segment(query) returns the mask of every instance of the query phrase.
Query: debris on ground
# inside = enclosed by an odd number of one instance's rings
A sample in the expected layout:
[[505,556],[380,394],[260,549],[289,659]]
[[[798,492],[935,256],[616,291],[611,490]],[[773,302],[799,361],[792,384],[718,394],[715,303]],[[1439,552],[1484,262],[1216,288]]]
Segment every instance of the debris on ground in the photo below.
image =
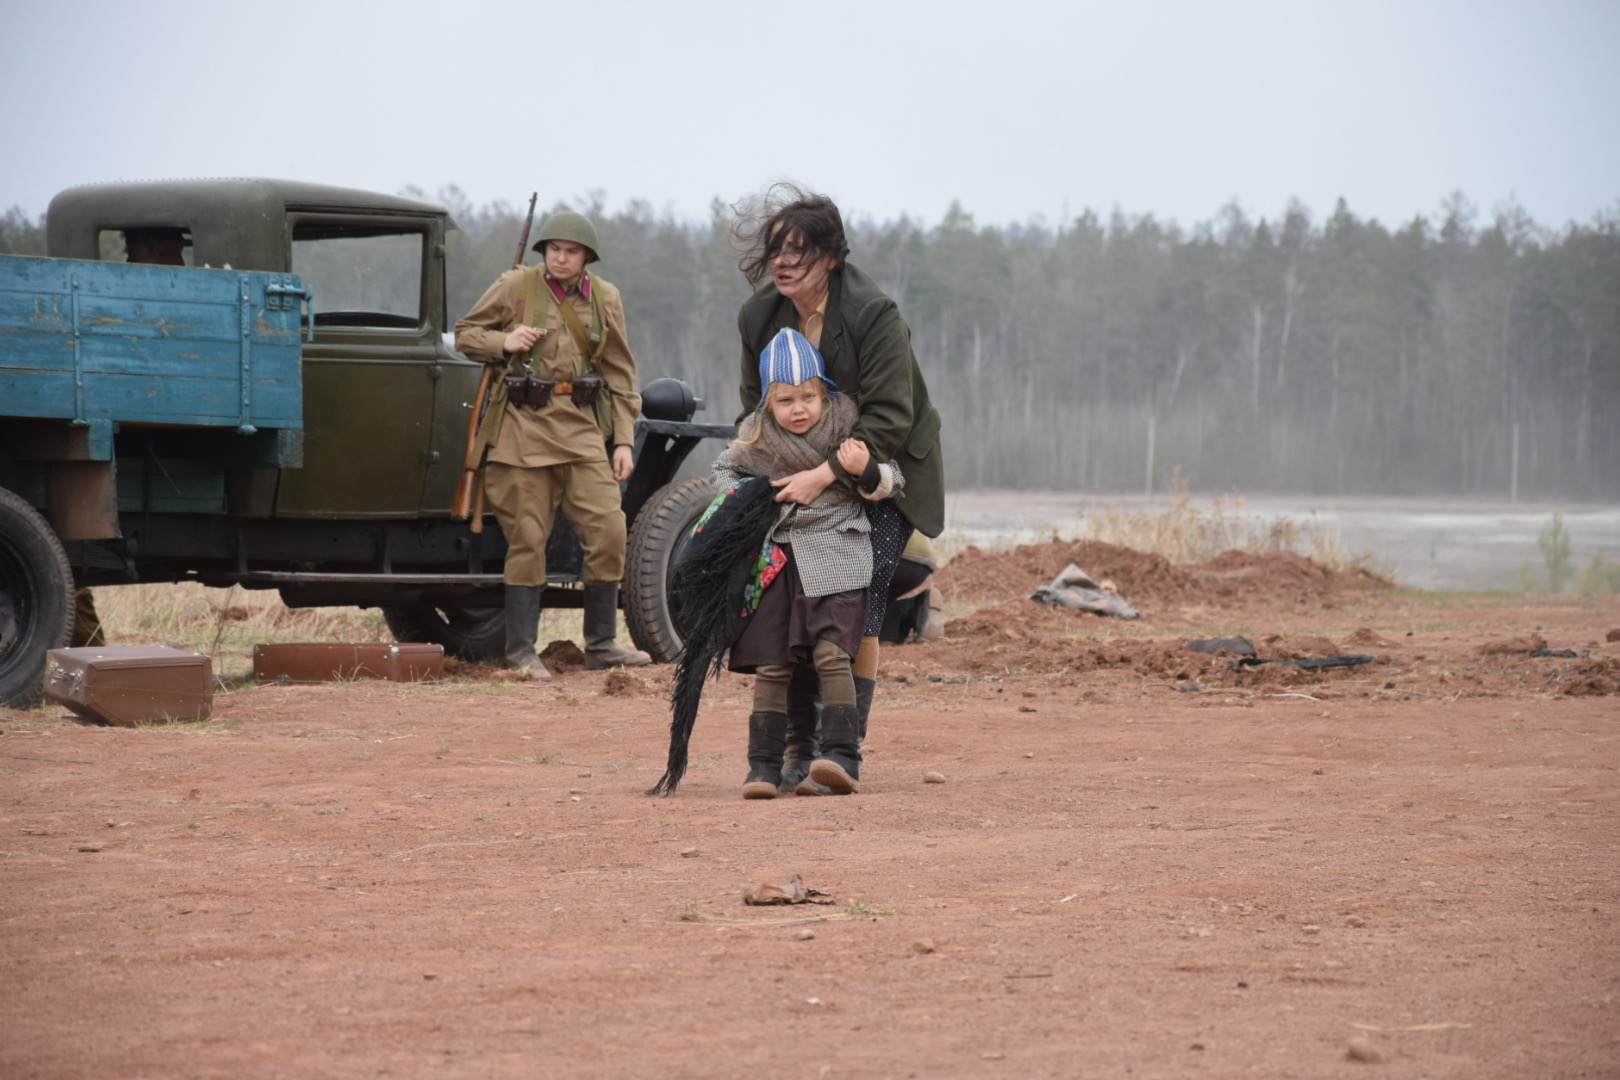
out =
[[1142,614],[1120,598],[1117,585],[1111,580],[1099,581],[1071,561],[1060,571],[1051,582],[1036,589],[1029,598],[1051,606],[1128,619],[1140,618]]
[[623,669],[613,669],[605,678],[602,691],[605,695],[621,697],[634,697],[646,695],[649,691],[648,685],[635,675]]
[[1532,633],[1527,635],[1485,644],[1480,647],[1479,652],[1484,655],[1532,654],[1549,648],[1546,640],[1538,634]]
[[757,906],[803,904],[832,904],[836,901],[827,893],[821,890],[805,886],[797,872],[785,885],[762,883],[743,893],[743,904]]
[[1189,640],[1185,645],[1192,651],[1219,656],[1223,651],[1235,656],[1256,656],[1256,651],[1253,642],[1242,636]]
[[559,639],[548,644],[539,654],[541,660],[553,674],[564,674],[585,669],[585,658],[583,650],[572,641]]
[[1363,654],[1352,654],[1305,658],[1265,658],[1249,656],[1240,657],[1229,664],[1230,670],[1236,671],[1265,664],[1295,667],[1309,671],[1358,666],[1375,661],[1375,656]]

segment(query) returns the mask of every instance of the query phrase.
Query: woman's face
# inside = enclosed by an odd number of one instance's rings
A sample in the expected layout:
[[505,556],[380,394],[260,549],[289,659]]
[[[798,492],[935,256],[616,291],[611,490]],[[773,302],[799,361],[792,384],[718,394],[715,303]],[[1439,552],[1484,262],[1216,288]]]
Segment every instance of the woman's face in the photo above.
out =
[[815,300],[825,293],[829,276],[838,261],[835,256],[827,255],[812,260],[804,247],[802,234],[797,231],[789,233],[777,255],[772,260],[773,279],[781,295],[791,300]]
[[821,418],[823,398],[817,380],[808,380],[796,386],[784,383],[772,383],[768,399],[773,417],[780,427],[793,434],[803,434]]

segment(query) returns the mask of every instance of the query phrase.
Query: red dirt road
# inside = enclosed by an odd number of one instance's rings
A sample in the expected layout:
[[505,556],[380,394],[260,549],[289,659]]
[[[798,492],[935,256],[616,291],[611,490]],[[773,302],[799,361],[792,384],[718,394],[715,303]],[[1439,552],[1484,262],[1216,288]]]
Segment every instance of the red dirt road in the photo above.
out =
[[[1620,702],[1615,695],[1617,600],[1404,594],[1343,582],[1286,600],[1199,596],[1155,604],[1138,624],[1048,611],[1017,599],[953,624],[952,641],[887,650],[861,795],[741,802],[747,678],[712,685],[693,744],[694,769],[672,799],[643,798],[663,765],[667,668],[628,679],[574,671],[545,686],[487,682],[487,672],[433,686],[366,684],[246,689],[219,696],[213,724],[134,730],[85,728],[55,712],[4,713],[0,721],[0,1075],[13,1078],[332,1077],[1610,1077],[1620,1076]],[[1215,632],[1279,633],[1273,653],[1314,636],[1378,662],[1321,676],[1275,667],[1241,676],[1181,648],[1183,639]],[[799,873],[836,905],[745,909],[742,892]],[[1481,645],[1537,630],[1551,647],[1590,652],[1578,659],[1481,654]]]

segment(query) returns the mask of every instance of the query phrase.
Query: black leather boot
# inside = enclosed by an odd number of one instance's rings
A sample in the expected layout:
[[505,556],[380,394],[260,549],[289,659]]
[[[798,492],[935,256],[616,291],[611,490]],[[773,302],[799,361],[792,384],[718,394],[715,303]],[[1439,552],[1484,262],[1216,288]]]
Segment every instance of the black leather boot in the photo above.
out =
[[747,755],[750,766],[742,791],[743,799],[775,799],[782,780],[782,766],[788,719],[786,713],[754,712],[749,717],[749,738]]
[[651,661],[650,655],[638,650],[625,648],[617,644],[619,583],[585,584],[583,600],[583,615],[585,646],[585,665],[588,670],[600,670],[616,667],[648,665]]
[[506,585],[505,590],[505,667],[525,674],[528,678],[549,682],[551,674],[537,655],[535,647],[543,595],[543,587]]
[[819,727],[821,711],[819,676],[811,665],[796,665],[788,687],[786,744],[779,790],[781,794],[820,795],[829,794],[826,788],[808,779],[809,768],[819,751]]
[[825,786],[835,795],[851,794],[859,791],[859,768],[862,758],[859,736],[859,715],[856,706],[826,705],[822,709],[821,728],[822,751],[810,768],[810,779]]

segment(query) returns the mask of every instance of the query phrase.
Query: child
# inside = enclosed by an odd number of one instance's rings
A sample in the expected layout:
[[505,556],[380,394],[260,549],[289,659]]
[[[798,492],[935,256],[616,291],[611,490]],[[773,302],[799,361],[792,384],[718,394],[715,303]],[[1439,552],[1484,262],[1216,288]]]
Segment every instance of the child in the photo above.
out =
[[821,464],[834,447],[841,466],[859,480],[853,490],[835,483],[808,505],[785,505],[771,536],[775,546],[761,580],[768,584],[730,651],[730,669],[757,675],[749,725],[749,771],[742,790],[744,799],[771,798],[794,787],[783,782],[783,762],[788,740],[787,691],[796,666],[812,665],[822,687],[822,749],[810,766],[810,779],[839,795],[857,792],[861,755],[851,658],[858,652],[866,621],[872,557],[864,502],[888,498],[904,485],[897,466],[874,461],[865,444],[850,437],[858,414],[857,406],[828,380],[820,352],[795,330],[784,327],[768,345],[760,360],[761,385],[766,388],[759,409],[740,425],[737,437],[713,464],[720,490],[755,475],[774,481]]

